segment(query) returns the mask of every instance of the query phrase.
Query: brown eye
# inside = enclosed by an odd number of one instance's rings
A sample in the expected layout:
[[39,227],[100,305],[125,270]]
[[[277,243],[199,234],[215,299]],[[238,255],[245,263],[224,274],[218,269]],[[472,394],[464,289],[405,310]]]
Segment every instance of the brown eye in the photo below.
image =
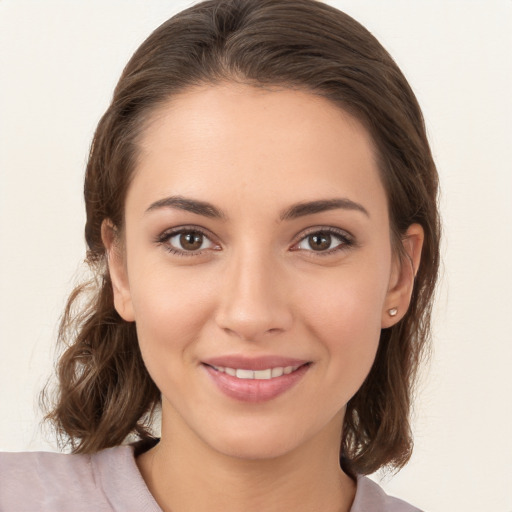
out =
[[171,252],[184,254],[187,253],[199,253],[203,250],[208,249],[214,249],[216,246],[206,235],[199,231],[193,230],[183,230],[170,235],[166,235],[160,239],[168,245]]
[[319,232],[320,233],[315,233],[307,237],[308,244],[311,249],[315,251],[324,251],[330,248],[331,246],[332,239],[331,235],[327,233]]
[[204,236],[200,233],[196,232],[188,232],[180,234],[179,239],[180,244],[182,249],[189,251],[194,251],[200,249],[203,243]]
[[351,247],[354,243],[349,234],[333,229],[332,231],[328,230],[324,230],[312,231],[304,236],[293,248],[293,250],[297,250],[320,253],[327,255]]

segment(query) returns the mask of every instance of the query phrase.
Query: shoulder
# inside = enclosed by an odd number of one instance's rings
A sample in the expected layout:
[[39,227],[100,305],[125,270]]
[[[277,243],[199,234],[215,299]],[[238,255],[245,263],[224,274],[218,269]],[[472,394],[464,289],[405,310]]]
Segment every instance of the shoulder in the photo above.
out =
[[64,454],[42,452],[0,453],[0,511],[21,511],[83,512],[93,510],[100,512],[123,510],[128,499],[132,505],[140,503],[140,510],[158,510],[145,493],[149,494],[135,463],[132,446],[119,446],[90,455]]
[[402,500],[387,495],[379,485],[366,477],[360,476],[357,480],[357,486],[356,495],[350,512],[365,512],[369,511],[380,512],[422,512],[418,509]]
[[0,453],[0,511],[18,510],[22,511],[37,510],[45,511],[66,509],[79,511],[86,510],[86,504],[98,506],[98,510],[109,510],[101,505],[105,501],[101,488],[97,485],[91,455],[71,455],[43,452],[27,452],[23,453]]

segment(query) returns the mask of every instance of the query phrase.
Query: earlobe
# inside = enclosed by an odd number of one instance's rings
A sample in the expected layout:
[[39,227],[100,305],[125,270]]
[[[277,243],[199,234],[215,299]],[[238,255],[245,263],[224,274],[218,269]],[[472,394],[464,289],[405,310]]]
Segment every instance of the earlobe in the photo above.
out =
[[113,288],[114,306],[119,315],[126,321],[131,322],[135,321],[130,291],[123,248],[121,247],[122,243],[119,239],[119,236],[115,227],[109,219],[105,219],[102,223],[101,232],[102,240],[106,250],[108,268]]
[[414,286],[414,280],[420,265],[421,254],[424,238],[424,231],[421,225],[417,224],[412,224],[408,229],[402,241],[404,252],[404,257],[396,256],[388,290],[382,313],[381,327],[386,328],[390,327],[398,322],[405,314],[409,306]]

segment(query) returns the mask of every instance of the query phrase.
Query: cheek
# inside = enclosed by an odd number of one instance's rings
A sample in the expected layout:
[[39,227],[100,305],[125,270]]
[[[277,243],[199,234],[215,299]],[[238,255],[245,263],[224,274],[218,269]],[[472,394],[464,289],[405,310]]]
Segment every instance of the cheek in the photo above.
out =
[[374,268],[346,269],[328,282],[320,280],[312,287],[302,307],[305,324],[312,335],[319,340],[329,365],[328,376],[334,386],[338,385],[342,377],[349,395],[343,398],[349,399],[357,390],[363,382],[373,363],[380,339],[382,309],[386,295],[387,285],[386,273]]
[[[186,370],[194,367],[197,363],[194,350],[200,337],[205,321],[209,317],[211,300],[205,295],[205,290],[197,280],[191,279],[186,274],[173,272],[167,268],[162,271],[154,266],[152,270],[136,276],[131,284],[132,298],[139,344],[144,363],[152,379],[165,397],[173,402],[181,396],[187,396],[187,391],[194,388],[195,382],[190,380],[190,373]],[[147,269],[152,267],[142,266]]]
[[380,336],[381,301],[371,295],[359,296],[353,294],[347,289],[336,294],[332,293],[317,301],[315,307],[311,312],[309,325],[316,335],[322,341],[326,351],[330,353],[330,358],[336,365],[340,364],[355,369],[361,365],[365,367],[372,364],[377,348]]
[[350,338],[357,337],[358,333],[369,332],[380,332],[381,314],[387,291],[389,271],[386,265],[381,266],[375,261],[367,265],[350,265],[328,273],[320,278],[316,277],[304,282],[298,291],[298,295],[304,297],[303,309],[310,318],[310,322],[331,335],[336,333],[343,334]]
[[172,272],[169,268],[145,265],[138,268],[145,268],[144,273],[137,274],[130,284],[133,306],[141,350],[148,355],[159,350],[179,351],[183,350],[197,339],[199,331],[210,314],[211,306],[208,290],[210,289],[198,275],[186,272]]

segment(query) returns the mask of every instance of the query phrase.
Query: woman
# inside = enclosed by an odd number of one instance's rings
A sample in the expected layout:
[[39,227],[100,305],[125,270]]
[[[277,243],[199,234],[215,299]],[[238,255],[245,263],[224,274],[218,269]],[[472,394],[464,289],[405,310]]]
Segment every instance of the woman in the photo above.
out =
[[[166,22],[140,46],[126,67],[94,137],[85,180],[87,256],[95,277],[71,294],[61,328],[61,339],[69,345],[59,361],[59,394],[48,416],[75,454],[3,454],[0,510],[283,510],[312,511],[417,510],[402,501],[389,497],[364,476],[382,467],[399,469],[409,460],[412,444],[408,420],[414,375],[428,339],[431,301],[438,268],[437,176],[417,102],[403,75],[380,44],[357,22],[329,6],[309,0],[214,0],[195,5]],[[150,419],[161,407],[162,422],[159,440],[152,435]]]

